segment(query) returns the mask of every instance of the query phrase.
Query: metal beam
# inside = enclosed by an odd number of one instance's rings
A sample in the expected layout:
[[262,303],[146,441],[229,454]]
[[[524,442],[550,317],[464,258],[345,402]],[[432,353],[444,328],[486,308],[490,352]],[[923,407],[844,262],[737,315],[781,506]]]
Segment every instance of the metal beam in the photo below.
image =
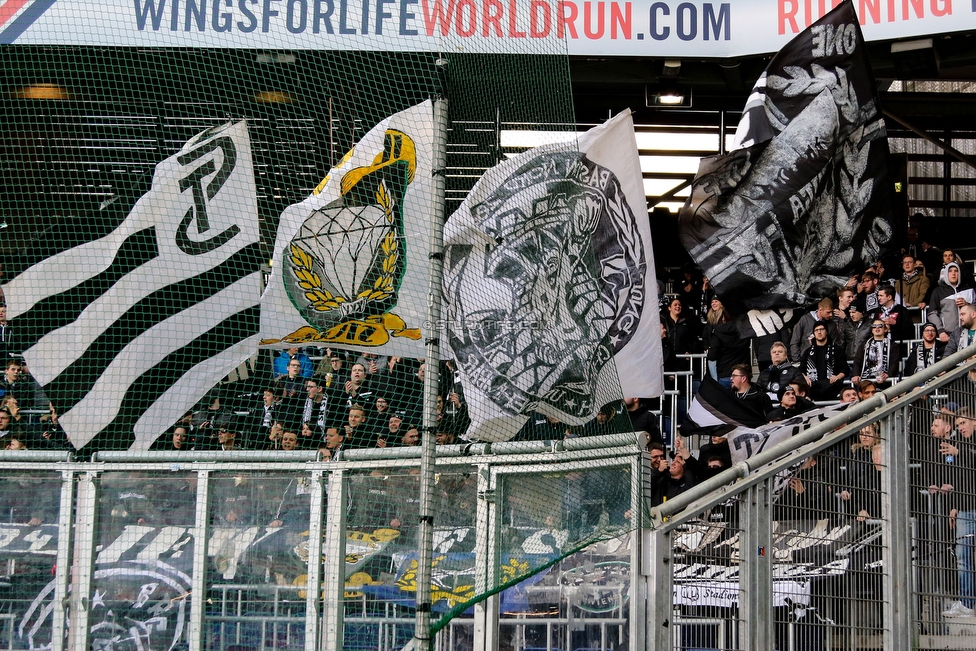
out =
[[771,478],[750,487],[741,503],[742,515],[741,520],[742,524],[741,545],[739,551],[740,582],[739,605],[742,623],[738,648],[754,651],[764,651],[775,648],[775,638],[773,628],[773,603],[772,594],[773,586],[771,561],[773,549],[771,529]]
[[68,649],[88,649],[90,602],[92,594],[95,539],[95,531],[98,524],[97,514],[99,478],[97,471],[84,473],[79,482],[77,500],[75,510],[81,517],[76,519],[75,534],[76,541],[72,571],[72,591],[74,596],[69,601],[70,622]]
[[[476,519],[476,544],[475,589],[477,594],[485,594],[491,590],[498,575],[498,515],[497,511],[499,483],[488,465],[483,465],[478,468],[478,497]],[[500,605],[500,595],[495,594],[477,603],[474,610],[475,651],[497,651],[499,644],[498,624]]]
[[322,651],[338,651],[343,648],[344,634],[343,630],[345,569],[346,514],[348,494],[344,470],[339,470],[330,474],[327,485],[326,540],[324,553],[325,567],[322,583],[323,598]]
[[950,156],[976,170],[976,159],[963,153],[911,123],[906,119],[884,108],[882,112],[885,116],[893,120],[924,140],[936,146]]
[[324,511],[324,503],[323,472],[319,470],[312,471],[310,503],[308,549],[306,580],[305,651],[316,651],[319,640],[319,614],[318,610],[319,596],[321,592],[322,562],[321,558],[322,546],[322,527]]
[[205,646],[203,640],[204,630],[204,616],[208,581],[207,572],[207,550],[209,543],[209,485],[210,475],[208,470],[198,470],[196,478],[196,490],[194,540],[191,580],[192,584],[190,608],[189,651],[201,651]]
[[[71,575],[70,569],[71,565],[70,552],[74,518],[74,473],[70,471],[63,471],[61,478],[60,504],[58,518],[58,539],[57,556],[55,572],[55,592],[54,599],[55,607],[52,612],[52,631],[64,631],[67,625],[65,608],[61,606],[67,602],[69,593],[68,588]],[[63,635],[51,635],[51,651],[63,651],[65,647],[65,640]]]

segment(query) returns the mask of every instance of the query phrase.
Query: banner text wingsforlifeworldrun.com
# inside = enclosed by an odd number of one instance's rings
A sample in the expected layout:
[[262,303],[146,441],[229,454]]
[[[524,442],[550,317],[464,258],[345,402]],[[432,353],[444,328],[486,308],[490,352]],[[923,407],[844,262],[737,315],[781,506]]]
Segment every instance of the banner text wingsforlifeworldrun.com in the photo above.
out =
[[[293,34],[426,36],[495,38],[499,39],[552,38],[578,40],[731,41],[734,9],[731,2],[639,2],[559,0],[333,0],[133,0],[135,22],[139,31],[268,33],[283,28]],[[899,22],[952,15],[952,0],[856,0],[861,25]],[[776,0],[775,5],[777,35],[796,34],[838,3],[834,0]]]
[[495,38],[626,39],[730,40],[731,3],[680,3],[673,9],[665,2],[655,2],[646,16],[635,15],[633,2],[560,0],[555,2],[541,0],[377,0],[134,0],[135,18],[139,30],[239,32],[268,32],[282,25],[290,33],[349,35],[449,36]]

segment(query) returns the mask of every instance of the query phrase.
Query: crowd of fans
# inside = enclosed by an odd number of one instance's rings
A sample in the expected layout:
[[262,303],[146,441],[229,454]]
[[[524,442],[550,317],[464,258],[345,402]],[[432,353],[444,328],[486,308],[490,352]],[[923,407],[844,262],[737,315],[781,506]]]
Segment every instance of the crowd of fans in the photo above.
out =
[[[911,228],[904,248],[887,262],[900,264],[890,273],[881,260],[832,291],[778,332],[749,340],[740,338],[734,318],[693,264],[682,268],[671,281],[673,292],[662,301],[662,334],[666,372],[687,370],[686,355],[704,354],[709,375],[763,422],[782,421],[827,404],[863,400],[899,378],[912,375],[972,343],[976,334],[976,296],[973,279],[954,250],[941,250],[919,241],[917,229]],[[727,439],[716,436],[694,456],[679,436],[670,461],[654,449],[653,502],[657,504],[730,466]]]
[[[923,258],[906,251],[899,256],[901,264],[897,273],[888,273],[880,261],[818,301],[817,306],[777,332],[750,340],[741,340],[732,315],[693,265],[686,266],[673,282],[675,293],[667,297],[662,316],[662,335],[665,346],[665,369],[678,369],[680,354],[707,353],[710,374],[726,386],[731,386],[732,368],[737,363],[751,364],[753,354],[761,373],[773,366],[792,366],[805,377],[815,400],[837,400],[843,387],[864,377],[882,382],[920,370],[969,343],[959,340],[961,325],[968,325],[965,304],[976,302],[973,279],[952,250],[942,251],[926,246]],[[772,356],[772,345],[778,342],[786,345],[786,358]],[[940,259],[937,267],[927,267],[924,259]]]
[[[895,379],[913,374],[974,342],[976,335],[976,298],[972,276],[955,252],[909,241],[890,273],[880,261],[835,289],[777,333],[749,340],[740,337],[735,319],[694,265],[681,268],[662,300],[661,327],[665,374],[688,370],[688,355],[705,355],[708,374],[737,401],[767,422],[783,421],[829,403],[863,401]],[[419,445],[423,436],[425,360],[352,353],[334,348],[294,348],[269,353],[268,368],[249,391],[225,391],[235,383],[220,387],[151,446],[159,451],[220,450],[319,450],[324,458],[335,458],[342,450]],[[947,405],[945,410],[914,423],[909,431],[914,483],[926,494],[950,498],[947,518],[955,532],[959,598],[944,611],[947,617],[976,615],[976,556],[972,539],[976,528],[976,498],[971,479],[976,465],[976,406]],[[648,434],[650,505],[661,504],[732,466],[728,439],[716,433],[699,441],[666,427],[663,434],[651,400],[627,398],[604,405],[591,423],[572,427],[544,414],[532,413],[516,440],[548,440],[640,430]],[[777,501],[777,518],[787,519],[801,510],[862,521],[882,517],[880,493],[881,439],[876,424],[863,429],[857,439],[811,457],[790,476]],[[12,343],[11,328],[0,305],[0,356],[6,359],[0,386],[0,446],[9,449],[72,449],[55,412]],[[235,479],[220,486],[218,517],[279,526],[306,511],[306,489],[289,479],[249,488]],[[440,362],[435,425],[429,431],[439,445],[464,440],[470,421],[458,372],[451,361]],[[259,513],[241,515],[236,503],[257,490],[268,494]],[[167,513],[191,520],[193,500],[189,496],[148,519]],[[382,512],[376,526],[400,526],[404,514]],[[118,490],[131,501],[133,492],[126,485]],[[449,513],[464,512],[453,501]],[[445,498],[464,491],[444,490]],[[694,396],[679,397],[685,407]],[[38,506],[24,503],[25,513]]]
[[[191,413],[181,421],[184,433],[196,450],[216,449],[212,432],[217,431],[219,447],[258,450],[320,449],[333,456],[340,450],[419,445],[423,419],[423,394],[426,365],[423,361],[366,354],[356,357],[339,350],[325,349],[316,361],[296,347],[279,353],[273,363],[273,377],[260,391],[260,405],[243,407],[246,415],[232,413],[217,400],[205,411]],[[454,387],[455,374],[450,362],[442,367],[442,389],[438,397],[436,437],[449,443],[468,426],[467,412]],[[156,449],[186,449],[185,443],[179,448],[171,441],[158,441]],[[224,432],[225,440],[219,441],[220,432]]]
[[[952,249],[941,251],[919,240],[917,230],[909,229],[906,247],[895,257],[900,264],[890,274],[880,261],[835,290],[778,332],[751,340],[742,338],[732,315],[694,265],[683,266],[671,280],[673,291],[662,299],[661,328],[665,372],[684,369],[688,354],[706,354],[708,373],[741,400],[755,407],[770,420],[781,420],[814,408],[816,402],[852,399],[862,383],[881,387],[895,378],[915,373],[969,343],[976,314],[973,279]],[[319,449],[331,455],[344,449],[417,445],[423,434],[423,389],[426,365],[423,360],[352,353],[335,348],[293,348],[275,353],[262,382],[246,393],[213,391],[199,408],[183,416],[173,430],[152,444],[156,450],[268,450]],[[55,413],[14,348],[5,308],[0,305],[0,353],[7,361],[0,387],[0,445],[11,448],[58,449],[70,447]],[[533,412],[516,440],[547,440],[633,430],[648,432],[650,441],[665,442],[651,400],[629,398],[605,405],[593,421],[583,426],[570,426]],[[456,367],[449,361],[441,363],[436,425],[432,432],[440,443],[462,440],[470,422]],[[693,396],[680,396],[684,406]]]

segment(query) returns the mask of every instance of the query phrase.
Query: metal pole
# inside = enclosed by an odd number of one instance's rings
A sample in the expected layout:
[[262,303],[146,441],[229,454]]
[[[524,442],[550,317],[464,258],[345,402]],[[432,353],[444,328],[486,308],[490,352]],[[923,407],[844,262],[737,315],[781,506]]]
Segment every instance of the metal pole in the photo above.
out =
[[749,488],[745,495],[746,499],[741,503],[742,541],[740,548],[739,579],[740,584],[739,605],[742,621],[738,648],[760,651],[774,648],[772,593],[772,572],[771,563],[772,547],[770,498],[771,482],[769,478]]
[[[639,580],[645,594],[643,621],[645,625],[645,649],[660,651],[674,648],[677,634],[674,618],[673,554],[672,531],[668,528],[649,529],[645,528],[640,531],[642,539]],[[632,609],[633,618],[643,611]]]
[[[71,579],[73,596],[70,600],[70,616],[68,649],[89,649],[88,639],[89,629],[90,599],[93,593],[93,575],[96,528],[98,524],[97,511],[98,486],[99,480],[98,471],[85,472],[80,479],[78,486],[76,513],[81,515],[76,521],[74,559]],[[52,636],[60,635],[62,631],[53,631]],[[55,604],[56,609],[61,604]]]
[[922,139],[934,145],[951,157],[965,164],[976,170],[976,158],[963,153],[944,142],[931,135],[902,117],[888,110],[883,109],[882,112],[885,117],[889,118],[898,123]]
[[884,587],[883,620],[885,624],[883,632],[884,648],[911,648],[913,631],[912,568],[912,552],[909,509],[905,506],[911,503],[909,484],[909,450],[906,406],[883,420],[882,512],[889,520],[887,544],[883,548],[883,562],[887,571],[883,573]]
[[[58,541],[56,567],[56,577],[54,602],[55,606],[52,611],[52,631],[64,631],[67,627],[66,614],[62,604],[66,604],[69,593],[69,584],[71,577],[70,567],[71,559],[70,553],[72,540],[72,533],[74,497],[74,485],[75,475],[73,471],[67,470],[62,472],[58,525]],[[65,647],[64,635],[52,634],[51,641],[51,651],[64,651]]]
[[206,598],[208,581],[207,572],[207,552],[210,534],[208,507],[211,475],[207,469],[201,469],[196,472],[196,491],[193,557],[192,561],[190,614],[189,651],[199,651],[206,646],[204,642],[204,616],[206,608]]
[[[478,497],[476,521],[476,542],[475,591],[480,594],[487,593],[493,585],[494,571],[498,564],[498,513],[497,506],[503,496],[499,494],[499,489],[496,478],[492,476],[491,467],[486,464],[478,467]],[[497,593],[477,603],[474,610],[474,651],[495,651],[499,648],[498,627],[500,597]]]
[[[446,98],[442,94],[434,103],[434,113],[433,192],[430,223],[430,286],[428,298],[428,314],[429,334],[426,344],[426,364],[424,394],[424,430],[420,474],[420,519],[418,531],[418,555],[414,649],[419,650],[433,646],[430,635],[431,615],[431,568],[433,545],[433,501],[435,458],[435,438],[437,418],[436,405],[439,386],[439,368],[440,354],[439,339],[442,297],[444,200],[446,189],[445,168],[448,119]],[[446,74],[447,59],[438,59],[436,64],[442,80]]]
[[324,502],[323,473],[320,469],[311,472],[310,516],[308,544],[308,557],[306,575],[305,651],[316,651],[320,633],[318,604],[321,591],[322,565],[321,553],[322,549],[322,527],[324,511]]
[[629,636],[632,641],[631,648],[636,649],[648,648],[645,642],[646,620],[638,615],[646,608],[647,593],[646,576],[640,571],[644,568],[642,516],[644,511],[643,484],[643,460],[646,455],[642,452],[638,451],[632,460],[630,469],[631,475],[631,496],[630,505],[631,521],[636,525],[629,535],[631,544],[630,567],[639,569],[631,574],[631,601],[629,623]]
[[[325,563],[321,585],[323,593],[322,638],[321,650],[326,651],[336,651],[343,648],[344,640],[344,607],[346,516],[349,497],[345,470],[339,469],[329,473],[328,479],[326,504],[325,547],[324,551]],[[319,589],[308,581],[307,586],[309,590]]]

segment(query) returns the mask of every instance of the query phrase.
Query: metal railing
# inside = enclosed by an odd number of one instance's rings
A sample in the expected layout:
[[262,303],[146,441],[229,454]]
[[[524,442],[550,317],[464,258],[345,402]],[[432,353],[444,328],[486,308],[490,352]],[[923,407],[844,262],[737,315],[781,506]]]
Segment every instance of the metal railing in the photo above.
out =
[[[87,462],[72,461],[67,454],[0,452],[0,568],[0,648],[48,648],[52,651],[148,648],[233,651],[275,649],[400,649],[412,638],[415,606],[408,568],[416,558],[414,497],[419,490],[417,472],[420,460],[413,449],[348,451],[339,461],[322,462],[312,453],[104,453]],[[642,639],[643,631],[629,616],[629,570],[618,572],[609,588],[601,582],[616,565],[629,568],[638,554],[635,514],[640,514],[641,453],[634,434],[625,434],[543,443],[505,443],[445,446],[438,449],[435,520],[436,594],[442,605],[494,591],[508,563],[537,564],[560,555],[557,532],[575,527],[604,528],[614,543],[595,543],[521,583],[489,597],[445,626],[436,639],[438,648],[466,648],[475,634],[492,645],[537,648],[615,648],[627,640]],[[600,502],[585,494],[586,479],[603,473],[622,478],[619,503]],[[583,496],[581,509],[570,508],[566,495]],[[550,507],[524,504],[526,494]]]
[[973,573],[973,517],[976,513],[976,451],[972,420],[976,415],[976,362],[967,360],[976,350],[970,348],[934,366],[755,456],[649,511],[641,569],[649,649],[701,648],[720,649],[976,648]]

